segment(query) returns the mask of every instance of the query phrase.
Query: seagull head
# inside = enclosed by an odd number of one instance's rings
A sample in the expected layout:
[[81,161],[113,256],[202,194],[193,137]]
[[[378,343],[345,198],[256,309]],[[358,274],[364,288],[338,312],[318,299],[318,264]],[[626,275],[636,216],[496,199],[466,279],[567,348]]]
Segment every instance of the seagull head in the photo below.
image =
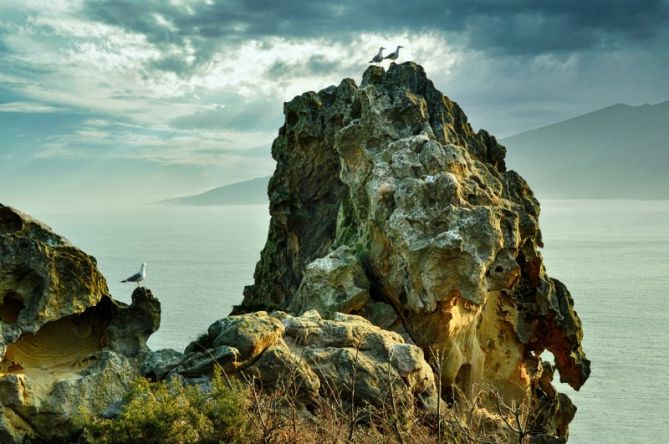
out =
[[387,48],[383,47],[378,48],[381,50],[385,50]]
[[405,48],[403,46],[399,45],[398,46],[398,50],[400,48]]
[[146,268],[147,264],[147,262],[146,264],[145,262],[141,264],[141,268]]

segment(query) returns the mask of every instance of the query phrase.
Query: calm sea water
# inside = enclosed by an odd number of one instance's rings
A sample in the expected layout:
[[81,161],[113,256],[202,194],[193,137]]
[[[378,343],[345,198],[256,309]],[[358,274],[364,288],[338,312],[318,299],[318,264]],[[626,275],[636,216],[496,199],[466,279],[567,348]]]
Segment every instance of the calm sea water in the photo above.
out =
[[96,257],[100,269],[107,279],[111,294],[118,300],[129,303],[136,284],[119,282],[137,272],[142,262],[147,262],[147,277],[143,284],[161,301],[162,312],[160,329],[148,341],[153,349],[172,348],[182,351],[185,346],[206,330],[211,323],[229,313],[233,305],[241,302],[243,287],[253,282],[253,271],[265,242],[269,223],[268,208],[262,205],[216,207],[193,207],[148,205],[142,208],[112,213],[102,212],[34,215],[86,252]]
[[669,443],[669,372],[666,367],[669,362],[669,201],[545,201],[542,206],[541,224],[545,243],[544,254],[546,266],[550,274],[566,283],[572,294],[585,331],[584,347],[592,363],[592,375],[579,393],[564,387],[559,387],[572,398],[579,409],[571,427],[571,443]]
[[[669,370],[669,216],[669,201],[544,201],[541,221],[545,244],[545,263],[550,274],[566,283],[573,295],[585,329],[584,348],[593,362],[591,378],[578,393],[565,386],[559,386],[572,397],[579,410],[571,428],[571,443],[610,442],[669,442]],[[233,305],[240,302],[243,286],[252,282],[253,270],[266,237],[269,218],[265,206],[197,207],[172,207],[149,206],[132,211],[108,213],[35,214],[78,246],[96,257],[114,296],[128,303],[133,286],[119,281],[137,271],[142,260],[148,263],[146,284],[162,302],[162,326],[148,343],[154,348],[170,347],[180,350],[215,320],[227,314]]]

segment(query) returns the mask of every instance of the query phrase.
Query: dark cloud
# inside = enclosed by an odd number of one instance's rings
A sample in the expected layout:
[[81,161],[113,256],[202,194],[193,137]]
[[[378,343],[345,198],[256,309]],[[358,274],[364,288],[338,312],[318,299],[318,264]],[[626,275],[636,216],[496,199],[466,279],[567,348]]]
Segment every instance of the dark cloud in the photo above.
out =
[[[159,67],[181,73],[209,60],[221,43],[273,36],[288,38],[318,38],[350,40],[362,32],[413,32],[430,31],[443,32],[451,39],[473,49],[513,55],[532,55],[564,52],[629,44],[636,45],[657,37],[658,32],[669,24],[669,2],[662,0],[648,0],[641,2],[626,0],[463,0],[419,0],[389,3],[378,0],[340,0],[326,3],[312,0],[222,0],[210,5],[202,3],[187,8],[158,0],[138,2],[127,0],[91,0],[86,3],[86,14],[94,19],[145,35],[148,40],[158,45],[194,45],[197,51],[195,63],[186,65],[166,61]],[[170,22],[170,26],[161,25],[156,13]]]
[[471,15],[467,25],[469,44],[475,48],[510,54],[526,54],[559,53],[582,50],[610,48],[620,45],[637,45],[656,37],[662,28],[669,23],[669,6],[661,0],[651,0],[642,6],[638,3],[621,0],[615,1],[580,1],[529,2],[521,8],[509,11],[500,10],[480,11],[476,14]]

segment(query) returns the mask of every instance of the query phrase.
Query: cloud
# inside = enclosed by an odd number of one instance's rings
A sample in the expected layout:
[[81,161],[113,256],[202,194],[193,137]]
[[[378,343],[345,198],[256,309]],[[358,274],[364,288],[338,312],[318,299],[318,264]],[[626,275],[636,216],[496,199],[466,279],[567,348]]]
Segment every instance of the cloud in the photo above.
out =
[[64,158],[76,157],[77,153],[73,150],[58,144],[53,144],[54,145],[44,147],[34,154],[34,159]]
[[[9,182],[36,174],[30,160],[69,166],[73,181],[88,166],[111,172],[111,166],[138,165],[132,177],[146,164],[167,186],[186,185],[201,174],[221,183],[270,173],[274,165],[268,151],[282,121],[283,103],[308,90],[317,91],[348,77],[358,81],[379,46],[403,45],[402,60],[413,60],[423,65],[437,87],[462,106],[475,128],[487,128],[500,137],[557,121],[615,103],[653,103],[669,99],[669,51],[668,1],[651,0],[640,3],[626,0],[507,0],[419,0],[389,4],[375,0],[337,0],[333,1],[205,0],[99,0],[57,1],[25,0],[21,2],[0,2],[0,103],[1,154],[14,160],[0,174]],[[176,180],[177,171],[188,171],[190,180]],[[15,165],[21,161],[26,165],[20,178]],[[63,174],[57,167],[50,174]]]
[[[85,13],[89,18],[146,36],[155,45],[193,45],[196,49],[195,64],[208,62],[222,42],[231,43],[252,39],[262,40],[272,36],[293,39],[325,39],[349,42],[361,33],[443,32],[452,40],[458,39],[471,49],[509,54],[537,54],[588,49],[624,42],[642,43],[655,37],[658,31],[669,22],[669,5],[664,0],[647,0],[642,5],[626,0],[565,0],[561,1],[539,0],[494,1],[488,0],[416,0],[409,2],[389,4],[379,0],[342,0],[326,3],[313,0],[295,0],[291,2],[227,0],[212,2],[163,2],[155,0],[138,3],[127,0],[92,0],[85,3]],[[170,22],[166,27],[156,16]],[[127,14],[130,9],[136,13]]]
[[39,103],[29,102],[18,101],[5,103],[0,104],[0,112],[23,113],[50,113],[62,111],[64,110],[61,108],[55,107]]
[[227,94],[219,97],[223,103],[215,105],[205,105],[202,110],[173,119],[170,123],[174,128],[183,129],[226,129],[238,131],[264,131],[281,126],[282,122],[282,112],[279,101],[271,97],[248,98],[233,94]]
[[328,59],[322,54],[310,55],[307,60],[292,63],[278,60],[273,63],[266,72],[266,76],[273,79],[283,79],[290,78],[320,76],[337,71],[343,68],[351,66],[350,62],[346,64],[347,58],[337,60],[332,58]]

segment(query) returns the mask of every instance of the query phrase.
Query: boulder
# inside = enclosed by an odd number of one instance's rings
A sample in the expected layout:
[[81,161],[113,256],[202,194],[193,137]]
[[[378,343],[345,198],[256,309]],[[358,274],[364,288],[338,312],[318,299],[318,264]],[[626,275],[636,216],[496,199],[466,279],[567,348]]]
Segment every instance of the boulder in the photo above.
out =
[[153,380],[159,380],[164,379],[167,374],[176,367],[183,362],[184,354],[173,349],[163,349],[149,353],[144,359],[140,368],[140,373],[144,376]]
[[[388,396],[392,393],[396,402],[410,409],[418,406],[434,413],[439,401],[433,371],[423,356],[422,350],[415,345],[407,344],[399,334],[384,330],[359,316],[334,313],[331,319],[324,319],[314,309],[299,316],[293,316],[284,312],[260,312],[224,318],[211,325],[207,334],[188,346],[183,360],[166,377],[178,375],[187,379],[210,378],[216,365],[225,370],[227,375],[255,381],[268,389],[293,387],[298,395],[298,399],[306,405],[317,403],[320,396],[330,397],[337,396],[362,406],[370,404],[378,407],[389,402]],[[156,369],[146,368],[147,373],[159,374],[163,365],[157,362]]]
[[[540,250],[543,245],[539,223],[540,206],[526,182],[517,173],[507,170],[504,160],[506,149],[484,130],[474,132],[461,108],[435,88],[420,65],[409,62],[390,65],[387,71],[377,66],[368,67],[359,86],[350,78],[319,92],[304,93],[284,105],[285,122],[271,148],[277,166],[269,186],[271,218],[268,239],[255,271],[254,284],[245,289],[243,302],[233,310],[233,315],[261,310],[286,310],[297,314],[314,308],[329,318],[337,311],[367,316],[379,325],[403,333],[427,355],[445,357],[440,376],[445,387],[457,386],[461,393],[472,393],[474,386],[491,383],[510,401],[519,401],[533,395],[541,377],[539,357],[544,350],[552,351],[561,380],[578,390],[589,376],[590,364],[581,346],[582,326],[567,288],[546,274]],[[566,436],[569,415],[560,415],[562,423],[547,419],[540,434]]]
[[78,429],[76,421],[82,410],[98,415],[124,396],[130,383],[137,374],[142,357],[148,352],[145,340],[158,328],[160,321],[160,305],[148,289],[138,288],[133,292],[131,306],[117,301],[110,296],[105,279],[98,270],[95,259],[75,247],[44,224],[10,207],[0,205],[0,439],[4,443],[19,443],[28,440],[64,440]]
[[342,246],[322,258],[317,259],[306,266],[303,279],[292,300],[289,310],[298,313],[314,309],[327,318],[331,317],[337,312],[349,313],[359,311],[370,302],[369,287],[369,282],[357,257],[349,247]]

